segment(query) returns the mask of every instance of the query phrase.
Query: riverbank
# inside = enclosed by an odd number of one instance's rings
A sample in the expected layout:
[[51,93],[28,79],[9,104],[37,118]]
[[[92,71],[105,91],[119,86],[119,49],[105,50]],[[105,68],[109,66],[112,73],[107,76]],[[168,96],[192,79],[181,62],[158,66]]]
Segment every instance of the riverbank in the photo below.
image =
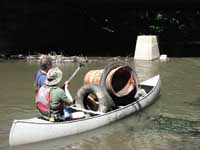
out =
[[[54,61],[58,63],[69,62],[88,62],[88,58],[83,56],[70,56],[56,55],[52,55],[48,54],[52,59]],[[10,55],[0,54],[0,59],[5,60],[29,60],[27,61],[32,60],[39,61],[44,54],[32,55],[25,55],[21,54],[15,55]]]

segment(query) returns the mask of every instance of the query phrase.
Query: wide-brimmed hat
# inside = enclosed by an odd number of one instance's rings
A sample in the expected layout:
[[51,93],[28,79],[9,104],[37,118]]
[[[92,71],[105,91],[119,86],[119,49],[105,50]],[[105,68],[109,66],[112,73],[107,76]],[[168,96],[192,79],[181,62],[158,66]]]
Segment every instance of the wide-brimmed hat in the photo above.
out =
[[56,68],[52,68],[48,71],[46,81],[45,79],[45,84],[47,85],[51,85],[49,86],[54,85],[55,85],[59,83],[61,81],[63,73],[62,72],[58,67],[54,67]]

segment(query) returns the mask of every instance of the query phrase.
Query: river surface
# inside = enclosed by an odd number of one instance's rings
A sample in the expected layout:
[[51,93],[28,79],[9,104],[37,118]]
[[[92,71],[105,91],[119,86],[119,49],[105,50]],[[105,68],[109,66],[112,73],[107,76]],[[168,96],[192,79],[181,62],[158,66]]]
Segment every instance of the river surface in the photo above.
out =
[[[14,119],[24,119],[33,117],[39,114],[35,107],[33,81],[35,72],[39,68],[39,64],[35,61],[17,60],[8,60],[10,61],[0,60],[0,117],[0,150],[85,150],[127,150],[200,150],[200,58],[170,58],[168,61],[162,62],[158,60],[152,61],[134,61],[132,57],[126,60],[129,65],[136,69],[139,81],[142,81],[157,74],[160,74],[162,83],[161,88],[161,93],[159,99],[151,106],[139,113],[130,116],[111,124],[92,131],[77,135],[38,143],[21,146],[9,147],[9,134],[12,123]],[[76,91],[83,83],[84,76],[87,71],[97,69],[103,69],[105,65],[114,61],[116,61],[110,58],[105,57],[101,58],[88,58],[93,61],[88,63],[83,67],[71,82],[69,89],[73,95],[76,95]],[[57,64],[64,72],[63,81],[67,79],[77,67],[77,63],[66,63],[64,64]],[[126,58],[119,58],[123,60]]]

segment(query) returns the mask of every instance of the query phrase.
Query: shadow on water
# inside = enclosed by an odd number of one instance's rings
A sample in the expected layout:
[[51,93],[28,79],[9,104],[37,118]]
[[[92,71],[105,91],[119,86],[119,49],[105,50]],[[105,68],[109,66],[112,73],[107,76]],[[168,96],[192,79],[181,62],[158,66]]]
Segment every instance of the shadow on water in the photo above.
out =
[[175,118],[162,115],[161,114],[158,118],[154,119],[158,127],[157,128],[158,130],[172,133],[183,134],[192,136],[196,136],[200,137],[200,120],[188,120],[180,118]]

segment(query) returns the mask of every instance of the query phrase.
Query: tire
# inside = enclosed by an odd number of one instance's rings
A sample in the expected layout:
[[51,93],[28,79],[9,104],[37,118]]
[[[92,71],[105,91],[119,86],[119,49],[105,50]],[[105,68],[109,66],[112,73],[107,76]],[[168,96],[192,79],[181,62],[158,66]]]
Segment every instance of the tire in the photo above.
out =
[[120,66],[127,66],[129,65],[123,62],[117,62],[109,64],[106,66],[105,67],[101,76],[100,82],[100,86],[105,87],[106,87],[106,79],[108,75],[110,72],[111,71],[116,68]]
[[109,94],[113,100],[115,105],[118,106],[123,106],[129,104],[134,101],[135,101],[134,96],[136,93],[137,89],[129,93],[128,95],[119,97],[117,96],[109,90],[106,87],[106,79],[109,73],[114,69],[121,66],[124,67],[129,67],[132,71],[132,69],[127,63],[119,61],[120,62],[115,62],[107,65],[104,69],[100,80],[100,86],[105,88],[106,90]]
[[[76,105],[81,108],[88,109],[95,111],[104,112],[104,113],[107,112],[113,108],[114,104],[113,100],[112,99],[105,90],[105,89],[97,85],[93,84],[85,84],[78,90],[77,95]],[[93,95],[97,98],[95,99],[98,104],[98,108],[95,110],[94,110],[89,107],[88,97],[91,93]]]

